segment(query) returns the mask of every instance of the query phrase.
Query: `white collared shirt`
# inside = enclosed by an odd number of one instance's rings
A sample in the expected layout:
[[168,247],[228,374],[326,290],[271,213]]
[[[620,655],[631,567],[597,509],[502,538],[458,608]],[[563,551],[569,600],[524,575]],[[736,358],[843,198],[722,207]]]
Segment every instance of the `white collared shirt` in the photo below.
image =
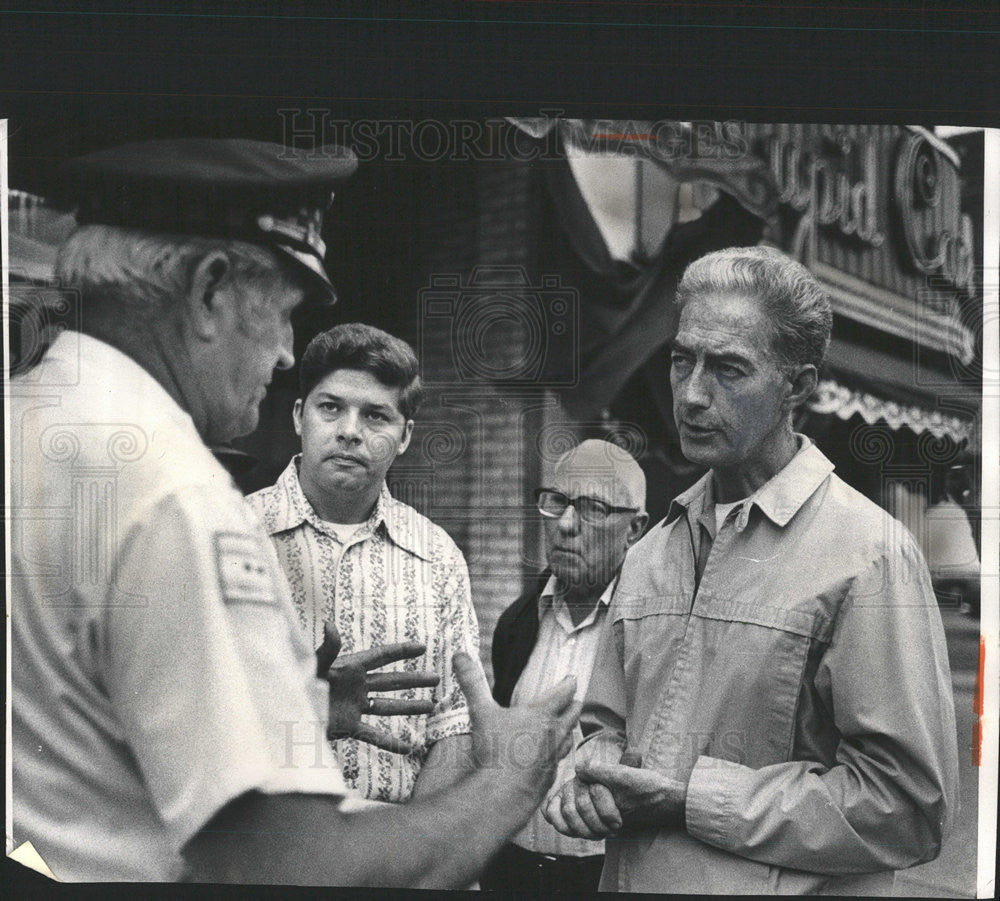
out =
[[[575,626],[565,602],[556,592],[556,579],[552,575],[541,593],[538,603],[539,628],[538,636],[530,657],[512,693],[511,706],[528,703],[569,675],[575,676],[577,681],[576,700],[582,701],[587,691],[599,638],[616,581],[609,584],[587,617]],[[604,842],[571,838],[561,835],[544,818],[542,811],[547,803],[547,799],[513,840],[514,844],[537,853],[578,857],[604,854]],[[571,752],[560,761],[551,793],[557,792],[563,783],[575,776],[575,752]],[[574,735],[574,748],[583,740],[582,732],[577,724]]]
[[132,359],[102,341],[68,330],[57,338],[38,367],[11,382],[11,605],[13,820],[14,842],[31,841],[58,879],[66,881],[173,881],[184,875],[180,849],[228,802],[249,791],[345,794],[339,764],[324,743],[328,687],[316,678],[313,651],[301,634],[288,588],[269,541],[227,473],[202,442],[190,418],[155,379]]

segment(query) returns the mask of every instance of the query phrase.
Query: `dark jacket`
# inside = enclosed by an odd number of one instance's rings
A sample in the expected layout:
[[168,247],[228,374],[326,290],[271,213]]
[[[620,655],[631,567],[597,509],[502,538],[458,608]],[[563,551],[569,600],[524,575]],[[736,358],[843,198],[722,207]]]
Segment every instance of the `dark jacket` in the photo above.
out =
[[524,593],[501,614],[494,632],[491,652],[494,678],[493,696],[501,706],[509,706],[513,690],[529,659],[537,639],[539,625],[537,601],[551,574],[546,570],[533,579]]

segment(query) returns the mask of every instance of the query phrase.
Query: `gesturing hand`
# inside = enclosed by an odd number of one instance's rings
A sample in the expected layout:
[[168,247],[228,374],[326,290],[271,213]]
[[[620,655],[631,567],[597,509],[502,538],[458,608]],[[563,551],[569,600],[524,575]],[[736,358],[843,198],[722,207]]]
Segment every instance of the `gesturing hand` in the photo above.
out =
[[512,790],[531,795],[544,793],[554,776],[558,760],[568,752],[571,746],[573,728],[579,716],[581,705],[573,700],[576,685],[573,677],[568,677],[528,705],[502,708],[493,700],[483,670],[468,654],[458,653],[453,658],[454,673],[467,700],[472,731],[472,744],[475,763],[480,768],[497,769],[499,778],[509,778]]
[[441,679],[432,672],[396,672],[374,673],[368,672],[391,663],[422,656],[426,650],[425,645],[415,642],[405,642],[374,647],[338,657],[342,640],[333,624],[325,623],[324,628],[324,641],[316,651],[317,675],[329,683],[329,711],[327,737],[332,740],[349,737],[363,741],[392,753],[407,754],[412,750],[412,745],[380,729],[361,722],[362,715],[384,716],[429,714],[433,709],[433,702],[426,700],[410,700],[369,697],[370,691],[382,692],[436,686]]

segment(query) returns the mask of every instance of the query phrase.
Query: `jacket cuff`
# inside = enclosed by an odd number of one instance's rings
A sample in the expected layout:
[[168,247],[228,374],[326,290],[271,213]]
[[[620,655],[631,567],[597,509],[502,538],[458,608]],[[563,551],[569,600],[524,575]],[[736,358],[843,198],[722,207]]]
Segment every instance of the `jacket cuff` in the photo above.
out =
[[744,767],[733,762],[703,755],[699,757],[691,773],[686,796],[685,819],[687,832],[693,837],[724,850],[733,851],[735,843],[733,834],[736,820],[735,798]]

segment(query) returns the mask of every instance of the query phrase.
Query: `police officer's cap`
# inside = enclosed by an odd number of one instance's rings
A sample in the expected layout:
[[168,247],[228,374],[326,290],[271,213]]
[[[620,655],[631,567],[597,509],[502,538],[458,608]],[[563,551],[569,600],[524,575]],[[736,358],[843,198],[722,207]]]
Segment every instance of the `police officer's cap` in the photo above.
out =
[[75,208],[78,222],[137,228],[156,232],[236,239],[269,246],[294,263],[332,304],[337,297],[323,263],[326,248],[321,238],[322,219],[332,200],[334,185],[352,175],[358,163],[351,150],[333,145],[299,152],[276,144],[240,139],[174,139],[146,141],[105,149],[66,162],[61,169],[57,199]]

